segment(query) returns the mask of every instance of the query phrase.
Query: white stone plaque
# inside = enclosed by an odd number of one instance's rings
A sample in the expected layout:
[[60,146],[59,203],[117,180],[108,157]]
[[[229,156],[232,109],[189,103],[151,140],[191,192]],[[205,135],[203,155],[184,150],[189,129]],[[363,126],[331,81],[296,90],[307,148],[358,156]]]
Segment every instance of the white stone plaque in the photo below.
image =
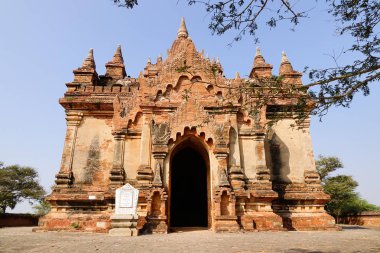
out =
[[136,210],[137,206],[139,191],[135,188],[130,185],[131,184],[127,184],[117,189],[116,192],[115,214],[136,214]]
[[133,206],[133,193],[131,192],[126,191],[122,191],[122,193],[119,200],[120,201],[119,206],[121,208],[132,208]]

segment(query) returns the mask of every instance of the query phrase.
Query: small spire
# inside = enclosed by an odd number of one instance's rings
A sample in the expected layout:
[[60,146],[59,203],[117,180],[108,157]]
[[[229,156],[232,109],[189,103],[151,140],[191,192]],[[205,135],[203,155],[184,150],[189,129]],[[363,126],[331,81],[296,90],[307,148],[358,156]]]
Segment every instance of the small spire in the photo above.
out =
[[293,68],[288,58],[287,57],[286,53],[283,50],[282,54],[280,68],[279,73],[281,74],[285,74],[294,72]]
[[91,47],[90,49],[87,56],[83,62],[82,67],[89,68],[94,68],[95,70],[95,63],[93,54],[93,50]]
[[118,80],[122,79],[127,76],[125,69],[125,67],[121,49],[121,45],[117,45],[117,47],[114,55],[111,61],[110,61],[105,65],[106,67],[106,76],[109,77],[114,80]]
[[285,51],[282,51],[281,63],[284,63],[289,62],[289,59],[288,59],[286,54]]
[[177,34],[177,38],[182,38],[180,37],[186,38],[188,37],[188,33],[185,22],[184,17],[182,17],[180,25],[180,27]]
[[151,64],[151,61],[150,56],[147,61],[147,64]]
[[90,48],[90,49],[88,53],[87,58],[92,58],[93,60],[93,48]]
[[256,50],[255,57],[261,56],[262,58],[262,54],[261,51],[259,47],[256,47]]
[[121,54],[121,46],[119,43],[117,46],[116,54]]
[[261,51],[259,47],[256,47],[256,50],[254,60],[254,67],[261,67],[266,65],[266,63]]
[[249,76],[250,78],[259,77],[269,77],[273,74],[271,73],[272,69],[272,65],[266,63],[266,62],[259,47],[256,47],[255,58],[254,56],[253,66],[251,70],[251,72]]
[[124,63],[124,62],[121,50],[121,46],[122,45],[118,44],[117,48],[112,61],[114,63]]
[[159,56],[158,56],[156,61],[157,63],[162,62],[162,56],[160,53]]
[[236,72],[235,79],[238,80],[240,79],[240,75],[239,72]]

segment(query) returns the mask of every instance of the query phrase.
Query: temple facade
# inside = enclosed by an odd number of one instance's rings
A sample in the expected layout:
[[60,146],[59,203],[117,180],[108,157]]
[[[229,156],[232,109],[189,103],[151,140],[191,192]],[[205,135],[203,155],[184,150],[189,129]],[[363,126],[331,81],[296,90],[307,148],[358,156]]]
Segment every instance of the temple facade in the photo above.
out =
[[47,198],[52,207],[51,212],[40,220],[40,229],[47,230],[78,229],[88,231],[107,232],[111,225],[110,217],[115,209],[115,190],[127,183],[139,189],[137,212],[139,216],[138,229],[143,233],[166,233],[177,227],[205,227],[214,231],[301,230],[322,230],[335,228],[334,219],[324,211],[324,206],[330,197],[322,191],[318,173],[316,172],[309,128],[310,122],[307,118],[301,121],[296,120],[296,113],[282,110],[296,104],[296,96],[307,96],[305,92],[291,93],[280,96],[273,96],[261,107],[251,107],[264,99],[272,88],[261,84],[262,80],[280,79],[280,90],[290,86],[302,89],[301,74],[293,69],[287,57],[283,53],[278,79],[272,75],[272,65],[266,63],[258,48],[248,79],[238,76],[228,80],[223,74],[223,68],[219,61],[210,59],[197,50],[182,19],[177,35],[164,60],[160,55],[154,63],[150,61],[136,79],[127,75],[120,45],[111,61],[106,64],[106,74],[97,75],[92,48],[80,68],[74,70],[74,81],[66,84],[68,89],[59,102],[65,108],[67,128],[61,165],[53,191]]

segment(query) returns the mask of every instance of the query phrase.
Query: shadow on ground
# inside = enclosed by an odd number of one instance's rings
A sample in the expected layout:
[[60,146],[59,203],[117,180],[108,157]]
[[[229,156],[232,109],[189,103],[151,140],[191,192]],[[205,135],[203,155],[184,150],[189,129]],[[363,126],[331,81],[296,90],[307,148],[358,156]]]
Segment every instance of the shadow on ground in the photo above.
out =
[[356,230],[365,229],[369,229],[367,228],[362,226],[356,225],[349,225],[337,224],[344,230]]

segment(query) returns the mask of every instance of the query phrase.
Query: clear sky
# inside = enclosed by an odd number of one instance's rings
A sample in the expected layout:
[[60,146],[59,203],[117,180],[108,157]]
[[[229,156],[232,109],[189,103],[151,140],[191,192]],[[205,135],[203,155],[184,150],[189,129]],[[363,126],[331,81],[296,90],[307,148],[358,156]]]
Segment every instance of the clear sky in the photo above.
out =
[[[184,0],[167,0],[163,1],[141,0],[139,6],[132,10],[115,7],[111,0],[68,0],[62,1],[40,0],[1,0],[0,5],[0,113],[1,117],[0,132],[0,160],[7,165],[16,164],[32,166],[38,169],[41,182],[47,191],[54,183],[54,176],[59,170],[61,154],[65,135],[65,116],[63,108],[58,104],[58,99],[63,96],[66,89],[65,83],[73,80],[72,70],[80,66],[89,49],[93,47],[98,74],[104,74],[105,70],[104,64],[111,59],[115,51],[117,44],[121,44],[128,75],[136,77],[146,64],[147,58],[151,56],[153,63],[159,54],[166,58],[166,49],[170,47],[176,36],[181,16],[185,17],[189,33],[199,50],[203,49],[211,57],[219,57],[227,77],[234,77],[237,70],[243,78],[248,75],[251,69],[256,46],[260,46],[266,61],[274,65],[273,73],[277,74],[281,56],[281,50],[285,50],[295,69],[301,71],[306,65],[314,68],[335,66],[329,55],[336,54],[349,47],[351,39],[336,36],[334,19],[325,12],[324,1],[298,1],[297,7],[311,9],[310,18],[303,20],[293,33],[287,23],[274,29],[263,26],[259,32],[260,44],[256,45],[252,38],[248,37],[230,47],[226,44],[232,41],[233,34],[228,34],[222,37],[212,36],[208,28],[209,17],[199,5],[189,7]],[[377,83],[372,85],[371,95],[367,97],[357,96],[349,109],[333,107],[320,123],[318,118],[312,118],[311,131],[315,155],[338,156],[346,167],[339,173],[352,175],[359,183],[358,190],[363,198],[380,206],[379,187],[380,169],[379,160],[380,154],[379,115],[380,87]],[[27,204],[16,206],[15,211],[21,212],[30,210]],[[344,55],[339,59],[343,62],[352,60],[349,55]],[[305,76],[304,83],[309,82]]]

